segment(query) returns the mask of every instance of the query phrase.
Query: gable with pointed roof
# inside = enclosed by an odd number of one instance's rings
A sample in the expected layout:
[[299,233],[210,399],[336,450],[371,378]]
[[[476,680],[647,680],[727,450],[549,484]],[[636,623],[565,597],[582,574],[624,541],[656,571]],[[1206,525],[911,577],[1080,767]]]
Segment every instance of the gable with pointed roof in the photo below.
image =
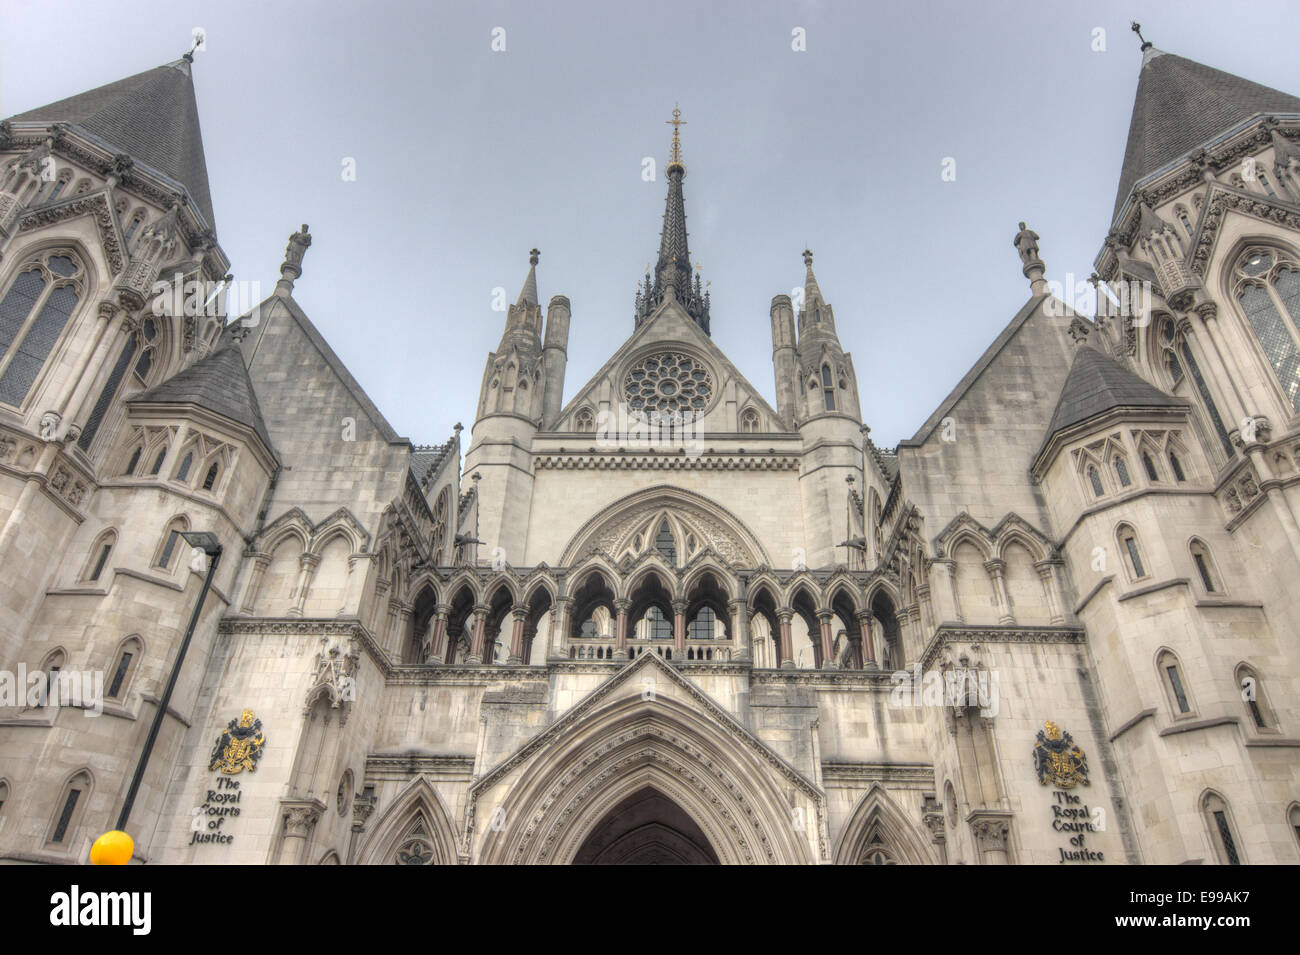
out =
[[190,61],[188,57],[10,117],[10,122],[68,123],[184,186],[211,228],[215,223]]
[[1251,117],[1263,113],[1300,113],[1300,98],[1152,47],[1144,53],[1113,215],[1118,216],[1136,183]]
[[129,403],[138,405],[153,404],[192,403],[249,428],[255,432],[269,451],[275,453],[253,386],[239,351],[235,348],[227,346],[205,357],[147,392],[129,399]]

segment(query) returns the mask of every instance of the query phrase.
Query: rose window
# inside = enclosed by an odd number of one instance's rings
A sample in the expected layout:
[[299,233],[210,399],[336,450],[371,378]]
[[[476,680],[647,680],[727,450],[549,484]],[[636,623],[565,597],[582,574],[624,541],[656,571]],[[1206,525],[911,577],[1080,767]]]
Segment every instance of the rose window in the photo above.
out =
[[710,402],[713,390],[712,378],[705,365],[697,359],[681,353],[662,353],[644,359],[628,371],[625,381],[625,394],[630,409],[635,412],[667,414],[680,413],[700,413]]

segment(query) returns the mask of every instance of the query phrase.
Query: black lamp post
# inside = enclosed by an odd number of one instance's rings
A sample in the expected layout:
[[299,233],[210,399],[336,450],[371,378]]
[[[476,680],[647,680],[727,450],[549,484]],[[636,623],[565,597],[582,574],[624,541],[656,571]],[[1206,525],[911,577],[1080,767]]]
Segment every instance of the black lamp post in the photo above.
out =
[[115,828],[124,831],[164,716],[178,679],[181,668],[222,553],[222,547],[216,536],[209,532],[182,532],[180,536],[192,547],[200,549],[209,557],[206,577],[191,616],[187,630],[174,660],[168,682],[158,706],[146,741],[135,771]]

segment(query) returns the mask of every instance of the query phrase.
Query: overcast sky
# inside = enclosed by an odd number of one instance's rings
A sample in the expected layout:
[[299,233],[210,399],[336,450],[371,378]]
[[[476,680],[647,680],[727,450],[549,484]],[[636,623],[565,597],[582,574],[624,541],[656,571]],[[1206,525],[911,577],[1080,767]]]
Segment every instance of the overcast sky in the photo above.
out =
[[[491,310],[495,286],[517,297],[532,246],[540,247],[539,297],[567,294],[573,306],[566,402],[632,332],[634,287],[657,252],[666,183],[642,181],[642,158],[666,155],[672,106],[682,109],[690,249],[711,284],[713,340],[774,404],[769,315],[771,297],[802,283],[802,249],[814,249],[818,278],[858,372],[864,417],[879,445],[891,447],[917,430],[1030,294],[1011,241],[1022,218],[1038,233],[1050,278],[1085,277],[1107,231],[1140,64],[1134,16],[1157,47],[1286,91],[1300,93],[1300,6],[1293,1],[1226,7],[1220,2],[1041,3],[677,2],[640,3],[510,2],[445,3],[116,0],[5,0],[0,15],[0,115],[8,116],[176,59],[198,25],[208,32],[194,71],[219,238],[237,277],[273,289],[288,234],[306,221],[314,238],[294,295],[397,431],[419,444],[444,441],[458,420],[471,427],[485,358],[500,338],[505,314]],[[956,181],[940,177],[947,157],[955,159]],[[805,31],[806,51],[791,49],[795,28]],[[494,29],[504,29],[505,51],[492,50]],[[341,174],[347,158],[355,160],[355,182]],[[1104,52],[1093,51],[1098,27],[1105,29]]]

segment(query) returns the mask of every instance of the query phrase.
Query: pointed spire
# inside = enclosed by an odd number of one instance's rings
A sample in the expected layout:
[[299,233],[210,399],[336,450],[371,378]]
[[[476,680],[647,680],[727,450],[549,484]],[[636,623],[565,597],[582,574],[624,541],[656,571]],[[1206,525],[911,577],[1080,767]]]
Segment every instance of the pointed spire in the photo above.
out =
[[805,307],[815,302],[824,304],[824,300],[813,270],[813,252],[805,248],[803,255],[806,271],[804,295]]
[[186,55],[176,61],[86,92],[10,117],[10,123],[68,124],[69,128],[82,130],[185,187],[209,226],[215,225],[191,69],[192,56]]
[[659,254],[652,278],[648,276],[646,290],[636,317],[636,325],[641,324],[669,295],[683,306],[705,333],[709,333],[709,318],[707,302],[692,287],[692,268],[690,259],[682,183],[686,170],[681,158],[680,127],[687,122],[680,119],[681,111],[675,107],[672,120],[666,121],[674,127],[669,163],[666,168],[668,187]]
[[533,247],[530,251],[530,268],[516,304],[518,306],[538,306],[538,297],[536,281],[536,267],[539,261],[540,251]]
[[497,351],[498,355],[514,347],[524,353],[537,354],[541,351],[542,313],[538,299],[536,269],[540,255],[539,249],[533,248],[529,254],[530,267],[517,301],[508,308],[506,324]]
[[1117,216],[1136,186],[1147,177],[1250,118],[1260,114],[1300,112],[1300,98],[1157,49],[1143,41],[1143,57],[1113,215]]

